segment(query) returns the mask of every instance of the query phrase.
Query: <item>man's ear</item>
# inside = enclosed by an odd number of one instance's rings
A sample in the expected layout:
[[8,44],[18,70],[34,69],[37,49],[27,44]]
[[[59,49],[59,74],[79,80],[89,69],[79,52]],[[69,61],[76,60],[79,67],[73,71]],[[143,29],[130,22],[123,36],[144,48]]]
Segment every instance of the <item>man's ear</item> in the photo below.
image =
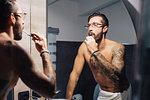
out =
[[108,26],[104,26],[103,29],[103,33],[106,33],[108,29]]
[[16,21],[15,17],[13,13],[11,13],[9,19],[9,23],[11,24],[15,24],[16,22]]

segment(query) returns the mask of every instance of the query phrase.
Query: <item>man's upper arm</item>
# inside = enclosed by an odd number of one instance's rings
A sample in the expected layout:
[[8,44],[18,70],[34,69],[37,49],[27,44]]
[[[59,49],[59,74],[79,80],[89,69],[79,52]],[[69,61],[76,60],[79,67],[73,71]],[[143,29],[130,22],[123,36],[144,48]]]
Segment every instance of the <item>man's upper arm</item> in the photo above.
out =
[[19,75],[19,76],[24,83],[31,88],[39,93],[43,96],[47,97],[51,97],[55,94],[53,94],[55,89],[54,87],[55,87],[50,81],[46,75],[42,73],[38,70],[35,67],[32,60],[28,54],[21,48],[17,46],[16,46],[14,50],[14,60],[17,71]]
[[28,74],[30,74],[34,69],[34,66],[32,61],[30,57],[22,48],[18,46],[14,46],[14,51],[13,49],[14,57],[13,55],[14,62],[15,68],[16,66],[17,72],[18,72],[20,77],[28,75],[26,74],[28,73],[26,72],[31,72],[29,73]]
[[122,45],[117,45],[119,46],[115,46],[113,49],[113,53],[112,56],[113,54],[112,64],[116,67],[121,71],[124,66],[124,59],[125,47]]
[[75,75],[79,76],[83,68],[85,60],[84,57],[84,51],[83,44],[82,44],[79,49],[78,52],[78,53],[75,59],[72,73],[77,74]]

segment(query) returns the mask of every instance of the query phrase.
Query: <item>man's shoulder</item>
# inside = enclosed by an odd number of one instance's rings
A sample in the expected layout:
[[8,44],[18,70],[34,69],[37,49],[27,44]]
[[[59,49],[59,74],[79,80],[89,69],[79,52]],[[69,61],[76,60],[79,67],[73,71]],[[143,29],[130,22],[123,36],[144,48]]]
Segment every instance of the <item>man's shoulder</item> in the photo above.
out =
[[80,46],[78,50],[78,53],[83,54],[86,52],[87,52],[87,48],[85,43],[83,42]]
[[107,43],[112,45],[112,47],[119,47],[124,48],[124,45],[120,43],[107,39],[106,38]]
[[5,48],[11,52],[12,53],[17,54],[15,53],[20,53],[25,54],[26,52],[16,41],[12,40],[4,40],[6,41],[2,41],[4,42],[0,44],[4,46],[2,47]]
[[6,45],[13,48],[14,49],[15,49],[23,51],[25,50],[15,41],[13,40],[9,40],[5,42]]
[[[125,50],[125,46],[123,44],[110,40],[109,39],[109,43],[111,44],[111,50],[114,54],[124,54]],[[118,52],[119,52],[120,53],[118,53]]]
[[87,50],[86,44],[84,42],[80,45],[79,49],[82,49],[83,51]]
[[86,46],[86,45],[83,41],[80,46],[81,48],[85,48]]
[[7,40],[0,40],[0,44],[1,48],[13,49],[20,48],[20,47],[16,41],[12,40],[11,40],[5,39]]

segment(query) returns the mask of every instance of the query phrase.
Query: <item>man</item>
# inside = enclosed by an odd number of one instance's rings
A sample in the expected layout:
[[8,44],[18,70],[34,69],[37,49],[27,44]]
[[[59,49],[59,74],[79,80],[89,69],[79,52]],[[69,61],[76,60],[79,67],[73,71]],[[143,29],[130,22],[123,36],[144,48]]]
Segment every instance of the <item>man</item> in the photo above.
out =
[[52,65],[50,56],[48,52],[47,47],[46,40],[42,36],[35,33],[31,33],[33,41],[34,41],[37,49],[40,53],[42,59],[43,65],[43,73],[40,72],[35,66],[29,54],[22,48],[17,44],[15,40],[20,40],[22,37],[22,31],[24,27],[24,22],[22,18],[24,13],[21,10],[21,9],[15,0],[1,0],[0,3],[0,100],[6,100],[8,94],[11,89],[15,86],[17,82],[19,77],[20,77],[23,82],[32,89],[39,93],[40,95],[45,97],[48,98],[52,98],[55,94],[55,72]]
[[85,40],[81,45],[79,48],[77,56],[76,56],[73,69],[70,75],[70,77],[67,89],[66,98],[72,99],[73,92],[79,78],[81,72],[83,68],[85,61],[87,62],[91,70],[96,81],[100,86],[100,92],[97,100],[128,100],[130,94],[129,91],[129,83],[125,75],[124,59],[123,59],[125,47],[122,44],[106,39],[106,34],[108,29],[109,23],[108,25],[108,20],[104,14],[98,13],[94,13],[88,17],[88,24],[86,27],[88,28],[88,32],[89,36],[87,36]]

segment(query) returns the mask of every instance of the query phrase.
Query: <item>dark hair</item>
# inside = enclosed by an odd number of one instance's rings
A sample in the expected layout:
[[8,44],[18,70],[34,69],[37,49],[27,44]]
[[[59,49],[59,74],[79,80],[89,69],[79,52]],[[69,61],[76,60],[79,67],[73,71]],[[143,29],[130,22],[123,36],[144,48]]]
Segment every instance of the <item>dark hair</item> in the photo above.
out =
[[11,13],[15,13],[16,11],[16,3],[15,5],[16,0],[0,0],[0,30],[6,29],[8,26],[8,20],[10,16]]
[[92,17],[98,16],[102,17],[103,21],[102,20],[103,26],[109,26],[109,22],[106,16],[103,14],[99,12],[95,12],[89,16],[88,19],[88,23],[89,21]]

